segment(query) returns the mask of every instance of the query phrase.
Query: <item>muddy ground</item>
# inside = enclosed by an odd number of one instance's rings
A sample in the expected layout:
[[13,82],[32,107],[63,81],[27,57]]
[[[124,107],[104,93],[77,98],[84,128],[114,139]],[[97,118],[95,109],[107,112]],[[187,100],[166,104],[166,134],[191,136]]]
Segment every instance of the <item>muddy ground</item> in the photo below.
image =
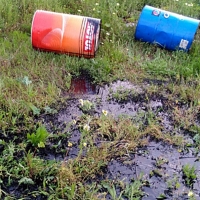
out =
[[[147,146],[136,149],[134,153],[124,156],[124,158],[112,159],[109,163],[106,170],[105,177],[112,180],[122,180],[129,183],[131,180],[136,179],[142,174],[143,180],[147,181],[142,189],[146,193],[141,200],[166,199],[189,199],[188,192],[192,190],[196,199],[200,199],[200,154],[192,145],[188,145],[184,150],[181,150],[177,147],[161,141],[149,139],[149,142]],[[50,116],[44,116],[43,120],[49,131],[53,132],[53,127],[62,130],[67,126],[65,125],[83,114],[79,106],[79,99],[89,100],[92,102],[96,103],[95,112],[97,116],[101,114],[102,109],[107,110],[109,114],[117,118],[121,115],[125,115],[133,118],[136,118],[139,114],[145,116],[146,113],[150,111],[157,117],[159,117],[163,133],[171,132],[178,135],[182,135],[187,142],[193,145],[193,137],[186,133],[188,131],[175,127],[172,118],[172,109],[169,105],[167,96],[159,95],[151,95],[146,98],[146,89],[152,84],[148,79],[142,86],[134,85],[127,81],[117,81],[111,84],[102,86],[102,87],[92,85],[88,80],[83,77],[72,80],[72,88],[68,99],[66,106],[62,107],[57,114]],[[71,130],[70,142],[74,144],[72,148],[70,148],[67,154],[62,154],[62,152],[49,152],[43,155],[46,159],[66,160],[77,156],[79,150],[78,146],[80,139],[80,134],[79,129],[75,128]],[[183,175],[182,167],[187,164],[195,166],[197,177],[192,188],[187,187]],[[184,110],[188,109],[187,105],[179,105],[180,109]],[[145,117],[141,118],[140,123],[145,123]],[[153,84],[167,84],[165,83],[155,81]],[[108,194],[106,199],[112,199]],[[67,145],[67,143],[62,145]]]

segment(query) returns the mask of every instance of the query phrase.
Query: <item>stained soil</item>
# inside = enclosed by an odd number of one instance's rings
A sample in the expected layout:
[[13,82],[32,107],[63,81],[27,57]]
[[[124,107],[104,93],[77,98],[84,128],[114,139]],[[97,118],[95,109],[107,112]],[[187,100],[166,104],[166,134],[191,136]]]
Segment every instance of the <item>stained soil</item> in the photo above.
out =
[[[78,154],[81,133],[75,125],[67,128],[66,124],[70,124],[75,118],[75,120],[83,114],[79,106],[79,99],[88,100],[95,103],[95,110],[93,115],[100,116],[102,109],[107,110],[109,114],[117,118],[122,115],[131,117],[137,121],[139,115],[144,117],[139,118],[139,123],[146,123],[147,118],[145,116],[151,111],[153,115],[160,119],[159,124],[162,128],[163,133],[171,132],[175,135],[182,135],[188,144],[193,144],[193,137],[185,130],[180,128],[176,128],[172,115],[172,109],[176,102],[170,103],[168,97],[160,94],[153,94],[147,96],[146,92],[148,87],[152,84],[147,81],[140,85],[135,85],[127,81],[118,81],[105,85],[101,87],[92,85],[86,77],[73,79],[71,89],[65,106],[60,109],[57,114],[43,116],[43,120],[47,128],[50,132],[54,132],[55,127],[64,133],[70,132],[70,137],[69,141],[73,143],[72,148],[67,148],[67,144],[68,140],[63,139],[62,144],[68,152],[62,152],[58,149],[49,153],[48,149],[40,155],[47,159],[65,160],[75,158]],[[193,185],[192,192],[193,190],[196,199],[200,199],[200,153],[191,145],[185,146],[181,151],[177,146],[155,139],[149,137],[149,143],[144,147],[138,147],[134,152],[123,157],[111,159],[106,169],[104,177],[113,180],[122,180],[128,184],[133,180],[138,178],[142,174],[146,184],[142,188],[145,194],[141,200],[164,199],[188,199],[188,192],[192,189],[186,186],[182,168],[184,165],[189,164],[195,166],[197,177]],[[188,109],[187,105],[181,104],[177,104],[180,111],[184,111]],[[153,84],[167,84],[155,81]],[[112,199],[108,194],[106,199]],[[166,197],[160,197],[162,193]]]

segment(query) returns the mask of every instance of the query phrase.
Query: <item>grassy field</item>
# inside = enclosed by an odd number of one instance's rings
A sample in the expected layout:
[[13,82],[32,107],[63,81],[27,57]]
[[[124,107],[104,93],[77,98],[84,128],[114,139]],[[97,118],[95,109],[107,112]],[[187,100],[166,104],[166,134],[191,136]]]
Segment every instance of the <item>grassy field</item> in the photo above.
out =
[[[45,113],[53,114],[57,108],[68,99],[62,95],[69,90],[72,78],[78,76],[82,71],[86,71],[90,76],[95,84],[101,85],[117,80],[128,80],[135,84],[141,85],[144,80],[154,80],[168,83],[165,87],[161,86],[152,87],[148,89],[148,94],[158,94],[167,92],[170,99],[175,99],[180,103],[187,104],[191,109],[189,113],[175,113],[177,123],[191,130],[195,129],[196,137],[196,148],[200,149],[200,130],[198,126],[194,127],[191,123],[191,118],[197,118],[199,114],[200,102],[200,31],[198,30],[191,48],[188,53],[180,51],[169,51],[150,44],[134,40],[135,29],[142,9],[145,4],[194,18],[200,19],[200,1],[196,0],[187,1],[183,0],[104,0],[56,0],[0,0],[0,7],[0,103],[0,195],[0,199],[16,199],[15,195],[6,190],[12,185],[16,185],[20,192],[18,199],[26,199],[39,196],[50,199],[103,199],[103,187],[112,193],[114,190],[111,183],[106,181],[100,185],[90,182],[95,175],[103,173],[101,170],[117,152],[110,151],[112,144],[98,148],[92,144],[85,159],[79,157],[67,163],[41,159],[37,154],[45,145],[48,140],[55,140],[56,136],[47,132],[46,128],[36,120],[39,116]],[[75,57],[59,54],[37,51],[32,48],[31,41],[31,29],[33,14],[38,9],[98,18],[102,20],[99,47],[94,59],[88,59]],[[147,134],[147,129],[140,132],[129,120],[115,122],[115,119],[102,117],[98,119],[92,119],[93,129],[97,131],[96,126],[101,127],[97,130],[111,138],[111,133],[107,131],[106,127],[112,127],[115,133],[112,139],[117,144],[121,137],[120,133],[127,132],[126,139],[136,141],[130,144],[130,149],[136,148],[141,143],[141,138]],[[138,180],[134,184],[124,187],[124,195],[130,199],[139,199],[142,195],[142,181]],[[84,116],[80,119],[80,128],[84,142],[89,130],[83,124],[89,119]],[[84,102],[86,109],[90,109],[90,102]],[[88,136],[87,143],[91,143],[94,138]],[[85,143],[83,142],[80,148],[83,149]],[[131,135],[134,131],[138,135]],[[133,26],[127,26],[130,22]],[[124,154],[123,150],[119,154]],[[23,192],[21,188],[26,188]]]

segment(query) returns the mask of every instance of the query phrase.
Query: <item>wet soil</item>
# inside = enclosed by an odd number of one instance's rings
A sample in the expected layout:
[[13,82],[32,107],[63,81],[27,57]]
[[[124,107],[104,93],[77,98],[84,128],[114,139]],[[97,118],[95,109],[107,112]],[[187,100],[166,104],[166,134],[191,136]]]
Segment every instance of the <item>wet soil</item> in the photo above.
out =
[[[54,132],[55,127],[64,133],[70,132],[70,137],[69,141],[74,144],[72,148],[67,149],[67,144],[68,140],[63,139],[62,144],[68,152],[59,152],[59,148],[55,151],[47,151],[40,154],[46,159],[55,159],[60,160],[74,158],[78,155],[80,138],[81,134],[76,127],[67,128],[66,124],[68,124],[80,117],[83,113],[79,107],[79,99],[88,100],[95,103],[95,108],[94,115],[100,116],[102,109],[107,110],[110,114],[117,118],[123,115],[128,116],[137,121],[139,115],[144,117],[140,118],[138,123],[146,123],[147,118],[144,118],[150,110],[154,116],[159,117],[160,125],[163,133],[172,132],[173,134],[182,135],[188,143],[193,144],[193,139],[191,135],[186,134],[186,130],[175,127],[172,115],[173,104],[169,105],[168,98],[158,94],[154,95],[149,95],[147,99],[146,89],[151,85],[147,80],[143,85],[138,86],[126,81],[117,81],[105,86],[100,87],[92,85],[88,79],[83,78],[73,80],[67,103],[58,113],[50,116],[44,116],[43,120],[47,128],[50,132]],[[188,193],[191,189],[195,194],[195,199],[200,199],[200,154],[192,145],[186,147],[182,150],[175,146],[167,143],[149,138],[149,142],[147,146],[136,149],[135,153],[118,158],[111,159],[106,170],[105,177],[111,180],[122,180],[128,183],[137,178],[142,174],[146,184],[142,188],[145,194],[141,200],[164,199],[188,199]],[[195,166],[197,177],[192,188],[187,187],[184,180],[182,166],[189,164]],[[179,105],[179,110],[187,110],[187,105]],[[160,197],[162,193],[166,197]],[[107,199],[111,199],[108,194]]]

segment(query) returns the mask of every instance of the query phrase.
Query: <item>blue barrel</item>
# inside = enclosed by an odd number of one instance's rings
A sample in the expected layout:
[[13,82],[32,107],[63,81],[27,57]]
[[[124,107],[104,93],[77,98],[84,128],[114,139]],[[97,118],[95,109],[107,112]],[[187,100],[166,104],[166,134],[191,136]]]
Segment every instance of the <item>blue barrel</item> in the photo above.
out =
[[157,44],[160,46],[169,50],[182,50],[187,51],[190,49],[199,25],[199,20],[188,17],[183,16],[178,14],[166,11],[146,5],[143,9],[140,15],[139,21],[138,21],[135,33],[135,39],[150,43]]

